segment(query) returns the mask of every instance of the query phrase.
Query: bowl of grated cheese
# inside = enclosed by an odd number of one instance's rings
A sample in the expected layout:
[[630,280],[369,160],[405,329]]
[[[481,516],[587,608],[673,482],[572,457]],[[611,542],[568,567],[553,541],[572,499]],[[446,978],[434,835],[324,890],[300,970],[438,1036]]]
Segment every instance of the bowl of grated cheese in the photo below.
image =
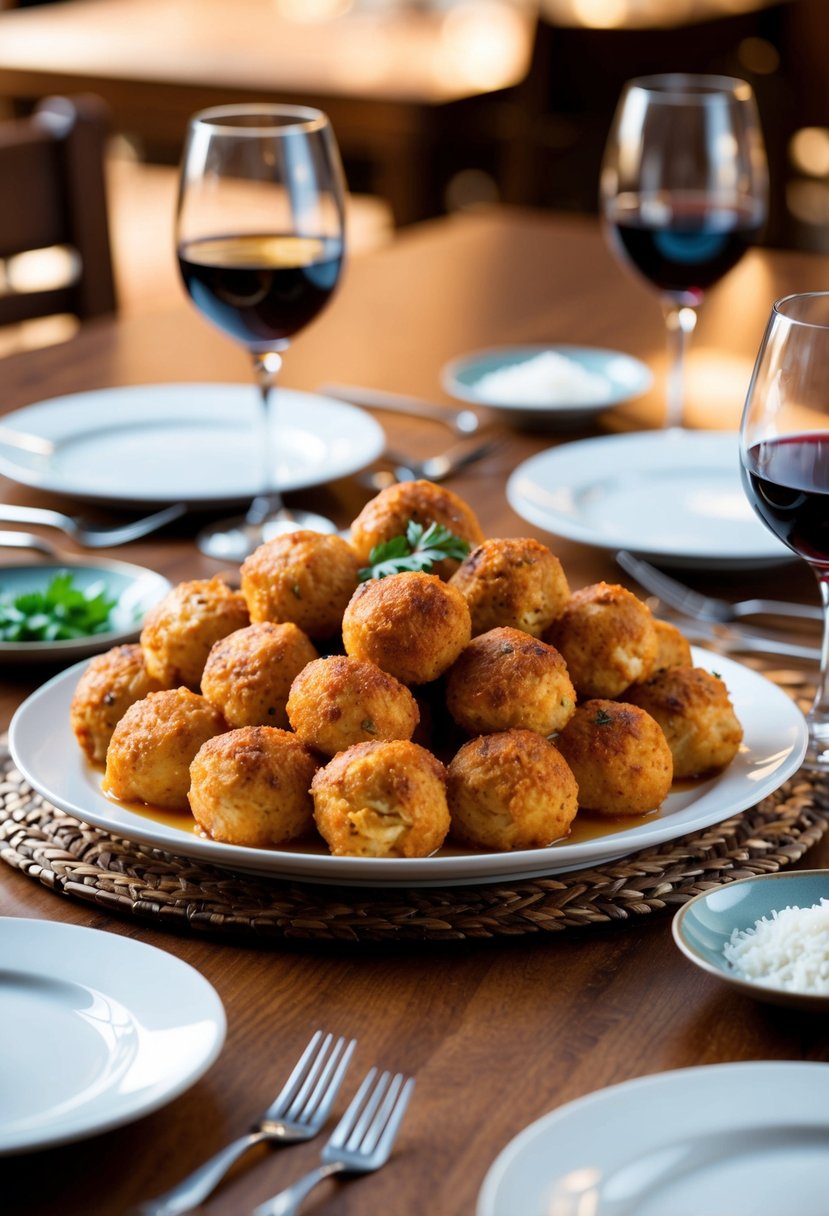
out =
[[795,872],[783,872],[742,879],[702,893],[689,900],[674,917],[672,929],[677,947],[696,965],[756,999],[775,1004],[825,1012],[829,1005],[829,870],[810,870]]
[[511,425],[538,430],[554,430],[584,425],[600,414],[646,392],[652,384],[652,374],[642,362],[624,353],[606,349],[569,345],[523,345],[485,349],[455,359],[442,370],[443,388],[457,399],[489,410]]

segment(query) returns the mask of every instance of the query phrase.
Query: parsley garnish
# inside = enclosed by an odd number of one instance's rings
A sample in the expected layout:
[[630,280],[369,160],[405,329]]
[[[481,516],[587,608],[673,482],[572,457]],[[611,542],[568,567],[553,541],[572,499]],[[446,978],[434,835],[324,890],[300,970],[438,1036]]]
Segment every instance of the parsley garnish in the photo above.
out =
[[374,547],[369,554],[370,565],[359,570],[359,581],[364,582],[373,579],[380,579],[397,573],[409,571],[431,571],[434,563],[447,558],[460,561],[469,553],[470,543],[458,537],[442,525],[433,522],[424,530],[423,526],[411,520],[407,526],[405,535],[399,535]]
[[594,720],[595,724],[600,725],[606,725],[612,723],[612,717],[603,709],[599,707]]
[[110,614],[117,601],[107,595],[105,584],[99,581],[82,590],[74,586],[74,574],[62,571],[51,579],[45,591],[29,591],[14,596],[9,593],[0,594],[0,640],[16,642],[69,640],[105,632],[111,627]]

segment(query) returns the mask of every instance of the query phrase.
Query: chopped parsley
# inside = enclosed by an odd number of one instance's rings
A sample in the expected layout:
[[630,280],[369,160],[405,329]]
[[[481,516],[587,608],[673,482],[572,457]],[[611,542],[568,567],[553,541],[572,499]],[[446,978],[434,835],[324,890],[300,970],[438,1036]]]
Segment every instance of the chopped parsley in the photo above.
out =
[[383,578],[397,573],[415,571],[430,572],[435,563],[447,558],[460,561],[469,553],[470,544],[454,534],[442,525],[433,522],[426,528],[413,521],[409,521],[405,535],[399,535],[374,547],[369,554],[369,565],[359,571],[359,582]]
[[70,640],[105,632],[111,628],[110,615],[118,599],[109,596],[102,580],[82,589],[75,586],[75,577],[71,572],[63,571],[52,578],[44,591],[29,591],[18,594],[0,593],[0,640],[17,642]]
[[602,726],[612,723],[612,716],[603,709],[599,708],[594,719],[594,723],[598,725]]

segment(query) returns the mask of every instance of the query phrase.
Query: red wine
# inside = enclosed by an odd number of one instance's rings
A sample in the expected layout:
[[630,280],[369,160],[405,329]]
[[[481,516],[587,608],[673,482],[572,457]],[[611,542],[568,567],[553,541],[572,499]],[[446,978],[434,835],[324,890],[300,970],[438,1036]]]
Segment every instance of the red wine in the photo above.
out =
[[182,243],[178,251],[179,266],[187,290],[197,307],[229,335],[253,351],[266,351],[284,343],[309,323],[326,305],[338,282],[343,256],[342,242],[338,239],[269,234],[213,237]]
[[727,273],[739,260],[758,235],[761,224],[757,211],[748,204],[743,207],[712,206],[697,198],[673,199],[660,205],[655,219],[650,208],[643,207],[638,197],[611,204],[607,219],[617,248],[643,276],[663,292],[690,295],[701,298],[704,291]]
[[796,552],[813,563],[829,566],[829,431],[781,437],[763,441],[748,450],[746,466],[742,470],[745,491],[754,508],[768,528]]

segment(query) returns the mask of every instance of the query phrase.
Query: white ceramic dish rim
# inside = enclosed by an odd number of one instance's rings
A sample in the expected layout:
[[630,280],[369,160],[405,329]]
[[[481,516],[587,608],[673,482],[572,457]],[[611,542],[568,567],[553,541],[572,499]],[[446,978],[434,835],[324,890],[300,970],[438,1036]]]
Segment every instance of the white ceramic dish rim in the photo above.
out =
[[[539,344],[505,345],[479,349],[453,359],[441,371],[441,382],[443,389],[454,397],[467,403],[506,413],[554,417],[558,414],[591,416],[616,407],[644,394],[653,386],[653,375],[647,365],[632,355],[612,349],[565,343],[537,343]],[[457,378],[460,373],[482,360],[512,357],[509,361],[517,363],[548,351],[578,360],[584,354],[600,358],[604,361],[623,360],[636,370],[641,380],[633,387],[618,387],[613,379],[614,391],[609,399],[574,402],[564,400],[545,404],[516,402],[505,399],[494,400],[475,391],[474,387],[466,384]]]
[[[70,1142],[124,1125],[169,1103],[200,1079],[220,1055],[226,1032],[225,1010],[217,992],[198,970],[163,950],[137,940],[106,931],[58,922],[9,917],[3,919],[2,946],[3,968],[13,975],[38,976],[96,990],[128,1011],[137,1030],[137,1053],[130,1072],[152,1078],[123,1091],[96,1090],[89,1100],[59,1114],[46,1111],[40,1121],[30,1117],[14,1131],[0,1127],[0,1157]],[[169,1051],[169,1030],[188,1030],[186,1050]],[[39,970],[38,950],[48,959],[48,971]],[[40,1044],[32,1044],[29,1068],[37,1058]],[[15,1043],[14,1051],[26,1053],[26,1043]]]
[[[106,418],[108,431],[136,426],[143,430],[177,421],[195,430],[208,419],[223,426],[233,420],[233,412],[243,408],[251,417],[244,424],[253,426],[258,406],[255,385],[225,382],[170,382],[107,387],[50,398],[19,408],[4,417],[4,425],[51,440],[74,439]],[[385,449],[385,435],[379,423],[359,407],[318,394],[285,387],[277,389],[277,428],[281,417],[287,417],[293,427],[326,444],[325,458],[302,470],[298,465],[279,487],[284,491],[304,489],[350,475],[374,462]],[[202,487],[183,493],[171,475],[168,484],[146,488],[136,483],[129,467],[124,468],[123,490],[100,484],[97,489],[88,469],[70,478],[51,468],[48,458],[34,456],[0,443],[0,472],[15,482],[91,502],[159,505],[181,501],[200,508],[230,506],[249,500],[259,489],[257,467],[252,465],[251,482],[217,491],[207,476]],[[325,415],[324,431],[306,430],[309,413],[316,409]],[[221,453],[217,458],[217,470],[223,469]]]
[[[636,1149],[654,1151],[668,1138],[673,1142],[742,1128],[761,1129],[783,1123],[829,1129],[825,1097],[829,1076],[829,1064],[796,1061],[750,1061],[709,1065],[645,1075],[610,1086],[571,1101],[532,1122],[501,1151],[486,1174],[478,1198],[475,1216],[513,1216],[517,1211],[511,1178],[522,1173],[524,1183],[547,1189],[555,1179],[559,1154],[569,1154],[566,1170],[621,1168],[635,1159]],[[562,1145],[563,1139],[578,1139],[577,1154],[570,1153],[571,1144]],[[797,1210],[796,1180],[792,1180],[792,1210]],[[543,1170],[538,1169],[537,1150],[544,1150]],[[601,1216],[602,1207],[590,1206],[591,1216]]]
[[[547,501],[547,486],[552,485],[558,494],[599,485],[604,472],[615,473],[616,467],[646,475],[653,470],[663,477],[672,466],[683,472],[698,467],[706,471],[725,466],[723,448],[733,441],[734,470],[738,471],[736,434],[728,431],[692,430],[676,433],[669,430],[612,434],[570,442],[541,452],[527,459],[510,474],[505,492],[510,505],[523,519],[553,534],[607,550],[628,549],[645,557],[668,559],[685,558],[694,562],[724,565],[744,564],[761,565],[796,560],[794,554],[770,533],[758,519],[752,531],[751,549],[747,552],[727,540],[727,521],[718,521],[708,531],[703,542],[676,546],[656,542],[647,536],[648,518],[641,520],[635,534],[605,534],[577,516]],[[698,454],[697,465],[690,463],[691,448]],[[632,466],[632,459],[641,463]]]
[[[0,641],[0,659],[35,660],[68,660],[108,649],[137,637],[141,626],[141,621],[137,619],[132,628],[109,631],[80,638],[45,642],[16,642]],[[145,581],[152,590],[152,604],[160,601],[172,588],[172,583],[164,576],[146,567],[107,558],[61,556],[34,563],[15,563],[7,568],[17,571],[30,568],[34,573],[40,570],[85,569],[100,571],[102,575],[108,570],[134,582]],[[2,583],[4,567],[0,567],[0,585]]]
[[614,859],[714,824],[753,805],[779,787],[800,765],[808,743],[805,718],[788,696],[761,675],[725,657],[694,648],[694,663],[719,672],[728,686],[745,730],[744,747],[727,770],[694,789],[669,796],[681,803],[664,816],[602,838],[547,849],[410,859],[351,858],[227,845],[179,831],[110,802],[99,790],[100,774],[87,765],[69,726],[69,702],[83,665],[78,664],[48,681],[19,707],[11,723],[9,739],[13,759],[25,778],[52,804],[74,816],[126,838],[239,871],[311,882],[383,887],[459,885],[469,882],[509,881],[564,872]]

